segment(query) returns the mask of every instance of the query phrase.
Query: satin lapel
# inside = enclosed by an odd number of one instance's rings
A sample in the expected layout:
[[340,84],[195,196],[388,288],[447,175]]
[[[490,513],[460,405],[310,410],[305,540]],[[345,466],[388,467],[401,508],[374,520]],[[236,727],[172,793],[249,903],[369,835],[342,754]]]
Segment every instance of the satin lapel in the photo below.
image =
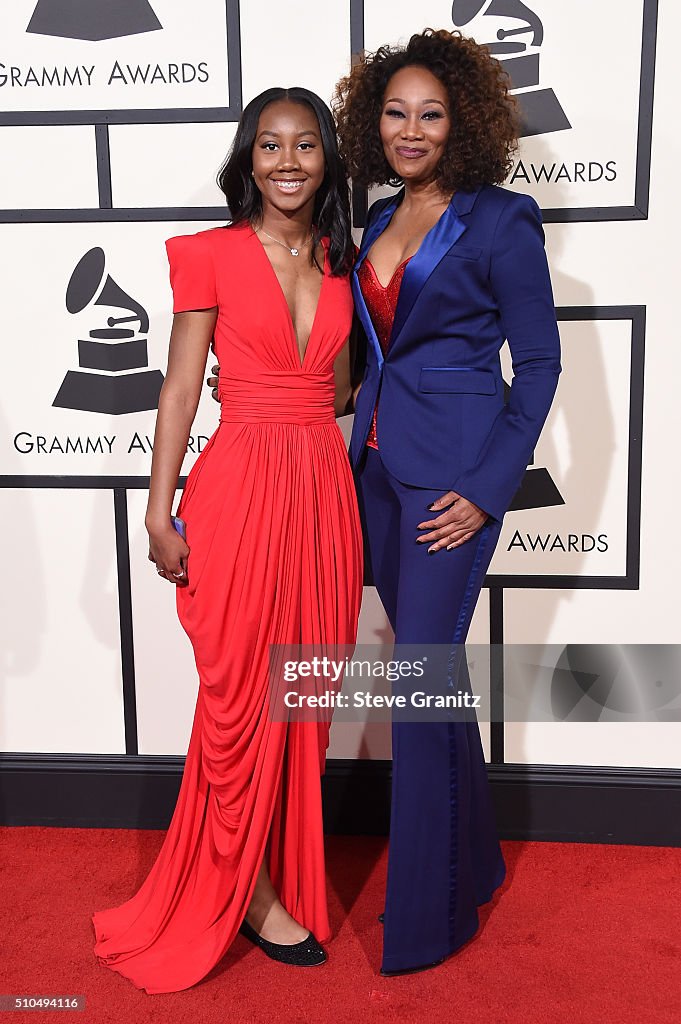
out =
[[366,305],[358,279],[356,270],[353,270],[351,283],[355,309],[369,341],[373,348],[378,364],[379,368],[383,365],[384,359],[380,344],[372,321]]
[[363,236],[358,257],[352,272],[352,288],[355,308],[367,336],[374,349],[379,368],[380,369],[384,361],[383,353],[370,315],[367,308],[358,279],[358,271],[366,255],[376,239],[383,231],[389,222],[402,194],[398,192],[380,211],[377,216],[367,228]]
[[445,254],[460,237],[466,229],[466,225],[457,212],[452,201],[432,229],[426,234],[417,252],[409,261],[405,269],[399,294],[390,341],[389,348],[393,346],[417,298],[430,276],[436,268]]

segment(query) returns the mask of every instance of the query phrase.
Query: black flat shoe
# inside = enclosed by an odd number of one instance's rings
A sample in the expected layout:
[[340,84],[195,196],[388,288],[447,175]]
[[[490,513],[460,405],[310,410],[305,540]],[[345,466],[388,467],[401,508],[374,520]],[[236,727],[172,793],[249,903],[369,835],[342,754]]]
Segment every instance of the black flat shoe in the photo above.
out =
[[415,967],[396,970],[380,970],[380,975],[387,977],[397,976],[420,972],[442,964],[446,958],[443,957],[433,962],[421,965]]
[[239,930],[250,941],[261,949],[270,958],[281,963],[297,966],[313,966],[320,965],[327,960],[327,954],[311,931],[306,938],[295,944],[278,944],[265,939],[261,936],[244,920]]

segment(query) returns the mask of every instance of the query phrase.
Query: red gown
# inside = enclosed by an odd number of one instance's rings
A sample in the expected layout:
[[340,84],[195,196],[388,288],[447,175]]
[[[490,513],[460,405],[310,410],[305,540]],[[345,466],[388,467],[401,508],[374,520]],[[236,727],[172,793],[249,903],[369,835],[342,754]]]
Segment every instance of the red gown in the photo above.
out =
[[352,302],[349,279],[329,275],[327,240],[323,283],[310,338],[301,364],[292,320],[283,292],[262,243],[248,225],[171,238],[167,243],[175,312],[218,306],[214,348],[220,365],[221,421],[190,471],[177,512],[187,523],[188,587],[177,589],[178,616],[192,643],[199,676],[199,691],[178,801],[160,852],[141,888],[125,904],[93,914],[96,959],[151,994],[186,989],[204,977],[229,948],[245,915],[267,843],[269,874],[285,908],[323,943],[330,937],[326,898],[320,776],[324,770],[329,721],[276,722],[267,714],[269,644],[354,644],[362,590],[361,530],[353,481],[342,433],[335,421],[333,362],[351,330]]

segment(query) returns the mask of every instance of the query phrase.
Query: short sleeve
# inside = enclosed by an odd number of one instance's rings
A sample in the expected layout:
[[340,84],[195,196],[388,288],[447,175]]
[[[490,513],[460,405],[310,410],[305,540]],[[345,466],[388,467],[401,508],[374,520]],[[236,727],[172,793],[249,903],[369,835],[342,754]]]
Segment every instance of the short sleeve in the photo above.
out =
[[200,232],[196,234],[177,236],[168,239],[165,244],[170,266],[170,282],[173,293],[173,313],[211,308],[217,305],[217,295],[214,266],[210,242],[206,236],[207,232]]

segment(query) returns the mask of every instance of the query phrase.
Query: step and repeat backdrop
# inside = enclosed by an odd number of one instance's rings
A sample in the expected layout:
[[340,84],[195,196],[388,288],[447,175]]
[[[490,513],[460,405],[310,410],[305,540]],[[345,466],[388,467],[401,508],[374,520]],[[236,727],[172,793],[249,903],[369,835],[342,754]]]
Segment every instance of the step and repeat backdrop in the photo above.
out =
[[[678,231],[677,167],[680,160],[675,41],[681,32],[681,11],[669,0],[574,0],[453,0],[341,0],[315,8],[298,0],[282,5],[270,0],[117,0],[18,0],[0,14],[0,315],[3,367],[0,425],[4,589],[0,693],[0,750],[19,752],[185,754],[198,684],[190,645],[175,616],[174,593],[148,563],[144,517],[157,401],[165,370],[172,313],[164,239],[223,223],[228,218],[214,176],[231,143],[243,103],[270,85],[306,85],[330,101],[335,81],[350,68],[353,53],[400,41],[427,26],[455,28],[487,44],[508,71],[523,114],[522,140],[506,187],[532,194],[542,207],[563,348],[563,372],[556,401],[503,531],[470,632],[474,644],[542,645],[551,680],[578,690],[578,699],[554,702],[555,721],[482,723],[486,754],[496,763],[681,768],[681,733],[667,700],[679,673],[673,581],[680,569],[676,536],[679,349],[673,259]],[[336,723],[329,757],[389,758],[389,728]],[[373,586],[365,587],[359,642],[389,646],[392,637]],[[218,408],[205,388],[183,466],[185,475],[217,425]],[[478,665],[475,686],[487,687],[495,655]],[[355,196],[357,240],[360,236],[366,197]],[[504,352],[505,380],[513,377]]]

